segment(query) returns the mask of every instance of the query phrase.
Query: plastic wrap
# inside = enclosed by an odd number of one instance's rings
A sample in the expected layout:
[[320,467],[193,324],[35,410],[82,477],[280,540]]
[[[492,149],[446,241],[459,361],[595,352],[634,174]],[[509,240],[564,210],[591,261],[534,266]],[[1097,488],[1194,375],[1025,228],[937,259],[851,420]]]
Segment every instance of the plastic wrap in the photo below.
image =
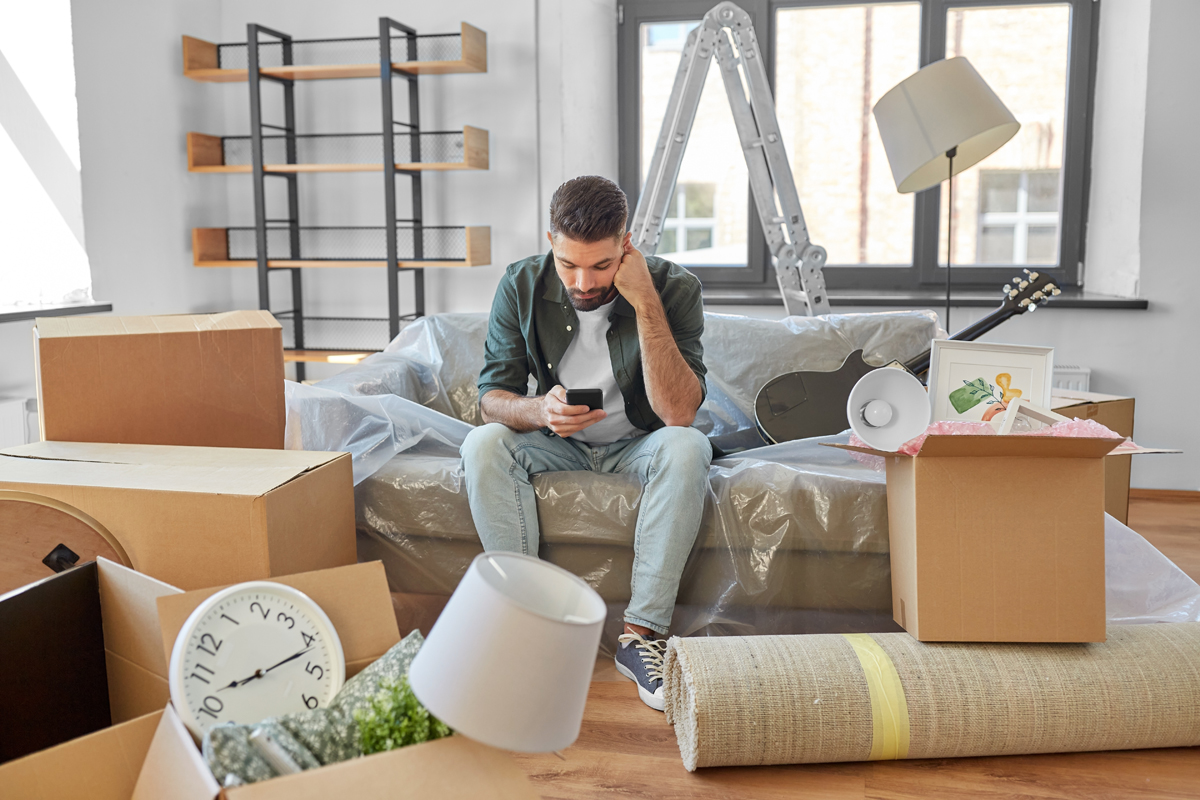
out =
[[[878,631],[898,630],[892,619],[884,473],[820,442],[848,441],[841,435],[754,448],[714,462],[700,534],[683,573],[671,632],[682,635]],[[360,559],[382,559],[393,591],[435,599],[448,596],[481,546],[467,502],[458,447],[478,417],[476,381],[481,366],[487,315],[448,314],[422,319],[406,328],[387,350],[316,386],[288,385],[288,446],[353,453]],[[856,348],[874,363],[913,357],[941,333],[931,312],[897,312],[768,321],[708,313],[704,338],[708,393],[695,425],[713,437],[754,441],[753,404],[759,387],[782,372],[801,369],[835,369]],[[635,477],[584,472],[553,472],[533,477],[541,535],[540,555],[586,579],[610,605],[605,641],[611,648],[629,592],[633,537],[642,489]],[[1123,622],[1194,618],[1200,605],[1200,588],[1138,535],[1113,520],[1108,526],[1110,605]]]

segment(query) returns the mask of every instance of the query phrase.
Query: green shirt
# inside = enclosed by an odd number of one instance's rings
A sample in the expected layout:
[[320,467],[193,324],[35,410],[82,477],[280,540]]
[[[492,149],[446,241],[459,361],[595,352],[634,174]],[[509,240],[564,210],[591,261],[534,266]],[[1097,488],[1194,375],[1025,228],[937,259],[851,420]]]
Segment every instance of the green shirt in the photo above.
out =
[[[558,384],[557,367],[578,329],[578,318],[554,266],[552,252],[542,256],[533,256],[509,265],[495,293],[486,341],[485,362],[478,384],[480,398],[496,388],[525,397],[531,373],[537,380],[537,394],[542,395]],[[701,338],[704,322],[700,280],[677,264],[650,255],[645,259],[679,351],[697,377],[703,395],[706,390]],[[650,432],[666,426],[650,405],[645,386],[635,310],[623,296],[618,295],[609,318],[610,326],[607,335],[612,370],[625,401],[625,411],[631,425]]]

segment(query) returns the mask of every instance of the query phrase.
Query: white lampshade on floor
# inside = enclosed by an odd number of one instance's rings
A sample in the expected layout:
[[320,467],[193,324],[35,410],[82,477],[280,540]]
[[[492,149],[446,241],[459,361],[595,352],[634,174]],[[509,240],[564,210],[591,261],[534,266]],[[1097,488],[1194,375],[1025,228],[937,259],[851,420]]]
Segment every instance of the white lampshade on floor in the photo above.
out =
[[568,747],[578,736],[607,609],[599,595],[577,576],[545,561],[515,553],[488,552],[474,559],[411,665],[408,678],[414,693],[430,712],[460,733],[490,746],[523,752],[550,752]]
[[898,191],[904,193],[919,191],[935,185],[950,177],[947,151],[958,148],[953,160],[953,173],[957,174],[977,164],[1012,138],[1020,128],[1020,124],[1000,99],[964,56],[933,62],[910,76],[881,97],[873,111]]

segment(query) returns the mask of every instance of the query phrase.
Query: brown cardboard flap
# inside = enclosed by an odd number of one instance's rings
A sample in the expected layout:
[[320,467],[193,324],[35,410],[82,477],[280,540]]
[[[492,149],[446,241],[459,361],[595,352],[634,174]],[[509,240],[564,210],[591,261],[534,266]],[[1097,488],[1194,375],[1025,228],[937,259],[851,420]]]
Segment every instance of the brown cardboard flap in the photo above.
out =
[[243,448],[180,446],[144,444],[115,444],[80,442],[43,441],[0,450],[0,454],[64,461],[89,461],[116,464],[147,464],[159,466],[201,466],[214,467],[231,466],[245,468],[273,468],[284,467],[299,472],[315,468],[345,454],[337,452]]
[[214,314],[194,315],[187,314],[133,317],[99,316],[59,317],[37,318],[35,322],[37,336],[43,339],[71,337],[177,333],[186,333],[213,330],[233,330],[255,328],[282,328],[269,312],[258,310],[241,310]]
[[[271,580],[297,589],[306,594],[325,611],[338,634],[345,655],[347,679],[381,656],[400,639],[382,562],[369,562],[277,578]],[[207,598],[225,587],[212,587],[182,594],[162,597],[157,600],[164,656],[168,662],[177,636],[188,616]]]
[[220,794],[220,787],[205,763],[191,736],[185,728],[172,706],[168,705],[162,713],[130,797],[131,800],[212,800]]
[[161,596],[181,594],[182,590],[100,557],[97,562],[111,714],[113,723],[120,723],[162,708],[169,699],[167,687],[167,665],[161,650],[156,599]]
[[339,458],[349,458],[343,453],[253,449],[105,444],[64,442],[41,442],[0,451],[0,482],[38,483],[58,485],[204,493],[255,497],[266,493],[314,469]]
[[927,437],[916,457],[1021,457],[1044,458],[1098,458],[1107,454],[1121,443],[1122,439],[1069,437],[1031,436],[950,435]]
[[105,658],[112,724],[118,724],[151,713],[159,711],[170,701],[169,683],[165,677],[155,674],[111,652],[106,650]]
[[1052,410],[1076,405],[1094,403],[1105,403],[1119,401],[1132,401],[1133,398],[1071,389],[1062,389],[1057,387],[1052,389],[1051,406]]
[[821,445],[841,450],[850,451],[871,455],[885,457],[893,457],[901,455],[895,452],[885,451],[881,451],[870,448],[853,446],[848,444],[834,443],[828,443],[822,442]]
[[438,798],[442,800],[475,800],[480,797],[501,800],[534,800],[540,796],[525,775],[506,752],[480,744],[460,735],[339,763],[298,774],[226,790],[228,800],[326,800],[332,798],[353,798],[357,800],[389,800]]
[[0,793],[3,797],[24,800],[129,800],[162,714],[162,710],[8,763],[0,766]]

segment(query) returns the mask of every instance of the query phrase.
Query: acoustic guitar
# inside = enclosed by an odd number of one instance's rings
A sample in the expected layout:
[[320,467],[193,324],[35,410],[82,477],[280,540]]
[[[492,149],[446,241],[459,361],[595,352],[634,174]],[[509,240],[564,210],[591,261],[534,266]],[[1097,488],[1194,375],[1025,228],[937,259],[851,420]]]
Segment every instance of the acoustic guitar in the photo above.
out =
[[[840,433],[850,427],[845,408],[851,390],[862,376],[879,367],[867,363],[860,348],[850,354],[840,368],[834,371],[804,371],[787,373],[773,379],[762,387],[755,400],[755,419],[759,435],[769,444]],[[1030,311],[1061,292],[1051,276],[1025,270],[1025,277],[1017,278],[1003,287],[1003,300],[999,308],[986,317],[950,336],[950,340],[973,341],[1006,320]],[[902,365],[920,379],[929,369],[931,350],[927,351]]]

